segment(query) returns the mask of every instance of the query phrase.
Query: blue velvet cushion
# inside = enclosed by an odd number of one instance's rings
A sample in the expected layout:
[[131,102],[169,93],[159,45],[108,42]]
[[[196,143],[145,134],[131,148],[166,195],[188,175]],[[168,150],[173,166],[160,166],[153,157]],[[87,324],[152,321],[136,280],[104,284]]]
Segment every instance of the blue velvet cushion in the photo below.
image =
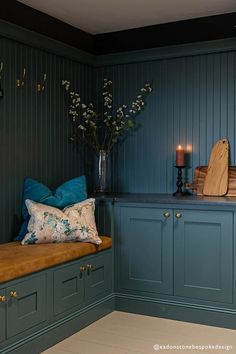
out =
[[23,191],[22,212],[22,216],[24,221],[22,225],[19,233],[15,240],[21,241],[24,237],[27,232],[27,228],[30,217],[27,208],[25,204],[25,200],[29,199],[34,201],[61,209],[62,209],[69,205],[77,203],[87,199],[87,195],[86,180],[85,176],[81,176],[66,182],[57,188],[54,193],[46,186],[39,182],[30,178],[26,178],[24,182]]

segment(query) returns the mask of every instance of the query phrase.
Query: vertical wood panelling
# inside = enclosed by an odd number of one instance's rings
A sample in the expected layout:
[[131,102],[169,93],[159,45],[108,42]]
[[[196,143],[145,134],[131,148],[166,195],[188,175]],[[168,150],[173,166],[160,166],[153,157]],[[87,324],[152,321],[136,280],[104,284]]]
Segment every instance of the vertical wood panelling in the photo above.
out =
[[218,139],[228,137],[231,149],[230,160],[232,164],[236,163],[236,152],[235,135],[236,131],[235,118],[235,52],[223,52],[221,53],[204,54],[179,58],[155,60],[131,64],[115,65],[99,68],[97,72],[97,81],[95,85],[99,85],[103,76],[108,76],[114,79],[114,100],[116,104],[130,103],[141,86],[146,82],[152,82],[154,91],[147,99],[147,104],[144,111],[137,117],[138,127],[137,131],[131,133],[127,139],[115,148],[114,155],[115,160],[114,169],[114,187],[117,192],[144,192],[171,193],[175,189],[176,171],[173,166],[175,161],[175,149],[178,144],[182,144],[188,151],[187,161],[189,166],[185,173],[185,180],[191,181],[194,168],[198,165],[207,165],[213,144]]
[[[4,38],[0,38],[0,61],[4,61],[4,70],[2,74],[2,84],[4,91],[4,97],[0,102],[0,136],[1,144],[0,161],[1,167],[0,182],[1,196],[0,200],[1,220],[1,229],[0,242],[10,241],[18,230],[20,223],[20,210],[23,180],[27,176],[37,179],[53,189],[68,179],[84,174],[90,177],[89,165],[85,164],[87,153],[84,149],[79,149],[68,143],[72,130],[72,126],[68,118],[66,94],[61,85],[62,78],[70,80],[73,89],[78,89],[86,99],[91,100],[92,93],[91,91],[92,71],[89,66],[43,51]],[[16,88],[16,79],[21,78],[24,66],[27,70],[24,87]],[[44,92],[37,92],[36,84],[42,82],[44,73],[48,74]]]
[[[213,144],[219,138],[229,137],[231,151],[230,158],[231,164],[236,164],[236,151],[235,136],[236,132],[235,91],[236,70],[235,51],[213,53],[115,65],[93,68],[75,61],[4,38],[0,38],[0,61],[4,61],[4,70],[2,74],[2,85],[5,93],[4,99],[0,100],[0,129],[1,145],[0,162],[1,166],[0,183],[1,195],[0,204],[2,220],[0,242],[9,241],[16,234],[20,221],[20,206],[23,180],[27,176],[37,179],[53,188],[69,178],[84,174],[88,177],[88,186],[92,188],[93,166],[93,155],[83,147],[79,148],[67,142],[73,130],[68,117],[66,95],[61,85],[61,79],[69,79],[73,90],[80,92],[82,100],[86,103],[93,101],[102,115],[102,105],[101,94],[104,76],[110,78],[113,82],[114,107],[118,107],[123,104],[130,104],[139,92],[140,88],[147,82],[152,83],[154,91],[147,99],[145,110],[136,119],[138,128],[113,149],[113,190],[121,192],[171,193],[176,189],[175,149],[178,144],[182,144],[188,151],[187,168],[185,172],[185,181],[191,181],[194,168],[198,165],[207,164]],[[21,78],[24,66],[27,70],[24,87],[16,89],[16,79]],[[44,92],[37,92],[36,84],[42,82],[44,73],[48,74]]]

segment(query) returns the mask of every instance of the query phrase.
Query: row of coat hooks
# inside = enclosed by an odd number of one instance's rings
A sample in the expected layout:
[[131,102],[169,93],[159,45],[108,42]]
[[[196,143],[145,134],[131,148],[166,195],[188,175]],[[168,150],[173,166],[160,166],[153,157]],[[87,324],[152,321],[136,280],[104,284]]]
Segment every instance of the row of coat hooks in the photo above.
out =
[[[22,77],[21,79],[17,79],[16,82],[16,87],[19,88],[24,86],[25,84],[26,72],[26,68],[23,68],[23,72]],[[47,76],[45,72],[43,76],[43,81],[41,83],[37,83],[36,86],[37,91],[39,92],[43,92],[45,89],[45,87]]]
[[[24,66],[23,70],[22,77],[16,80],[16,86],[17,88],[21,88],[25,86],[26,73],[26,69]],[[37,92],[42,92],[46,89],[45,88],[47,77],[46,73],[44,73],[43,78],[41,82],[36,84],[36,88]],[[0,64],[0,98],[3,97],[3,90],[1,86],[1,82],[3,69],[4,65],[2,61]]]

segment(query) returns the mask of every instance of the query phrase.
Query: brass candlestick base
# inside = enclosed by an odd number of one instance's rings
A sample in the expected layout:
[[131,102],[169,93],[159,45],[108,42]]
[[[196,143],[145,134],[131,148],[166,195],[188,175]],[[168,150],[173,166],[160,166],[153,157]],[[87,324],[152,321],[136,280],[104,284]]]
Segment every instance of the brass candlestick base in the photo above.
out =
[[183,196],[187,194],[188,193],[183,192],[182,187],[183,187],[182,174],[182,169],[186,166],[176,166],[174,167],[178,169],[178,173],[176,187],[177,185],[177,190],[174,194],[173,192],[173,196]]

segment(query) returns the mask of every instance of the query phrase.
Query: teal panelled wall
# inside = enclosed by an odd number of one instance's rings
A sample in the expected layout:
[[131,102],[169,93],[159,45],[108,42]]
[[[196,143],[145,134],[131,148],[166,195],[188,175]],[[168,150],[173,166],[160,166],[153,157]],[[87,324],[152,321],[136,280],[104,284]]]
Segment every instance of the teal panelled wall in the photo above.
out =
[[191,181],[194,168],[198,165],[203,165],[207,164],[213,143],[220,138],[228,137],[230,142],[231,158],[231,164],[236,164],[235,123],[235,51],[216,53],[207,53],[207,49],[204,44],[206,54],[196,55],[188,55],[176,58],[167,58],[141,62],[142,55],[137,53],[136,62],[140,56],[140,62],[105,65],[97,69],[97,88],[101,86],[102,77],[106,76],[114,80],[114,99],[116,104],[130,103],[135,96],[138,89],[146,82],[152,82],[154,91],[147,99],[147,106],[137,119],[139,129],[131,134],[114,152],[114,189],[120,192],[139,192],[150,193],[154,192],[171,193],[175,189],[176,173],[174,166],[176,145],[181,144],[190,151],[187,155],[188,167],[185,180]]
[[[2,86],[4,90],[4,98],[0,100],[0,139],[1,143],[0,160],[1,169],[0,178],[0,195],[1,225],[0,242],[10,241],[17,231],[20,220],[20,206],[23,180],[25,176],[29,176],[45,183],[52,188],[71,178],[82,174],[91,175],[91,159],[88,158],[87,153],[83,148],[77,149],[67,142],[71,132],[71,125],[67,113],[66,95],[61,85],[61,79],[70,79],[72,87],[80,91],[83,98],[90,101],[92,93],[92,80],[93,72],[90,66],[38,49],[1,37],[0,42],[0,59],[4,64],[4,69],[2,73]],[[44,73],[48,74],[44,92],[36,92],[36,84],[42,82]],[[16,88],[16,80],[21,79],[24,66],[26,70],[25,86]]]
[[[70,79],[73,88],[79,91],[85,102],[93,101],[102,113],[101,92],[104,77],[112,78],[114,85],[114,105],[130,104],[146,81],[152,83],[154,91],[149,95],[145,109],[137,118],[137,128],[121,143],[115,147],[113,155],[113,190],[121,192],[170,193],[175,189],[176,173],[174,166],[176,145],[181,144],[189,149],[185,180],[191,181],[194,167],[207,164],[213,143],[219,138],[228,137],[230,141],[231,153],[231,164],[236,164],[235,123],[235,39],[149,50],[137,52],[94,57],[52,40],[0,21],[0,59],[4,64],[2,75],[2,86],[4,90],[4,98],[0,100],[0,129],[1,147],[0,158],[1,168],[0,179],[1,197],[0,201],[1,215],[1,231],[0,242],[9,241],[15,234],[20,224],[20,204],[23,180],[26,175],[36,178],[53,188],[67,179],[85,173],[92,189],[92,173],[93,157],[83,148],[76,148],[67,142],[72,128],[68,118],[65,93],[61,85],[61,79]],[[48,74],[44,92],[36,92],[36,84],[42,81],[44,73]],[[24,87],[16,88],[16,79],[21,78],[24,66],[27,70]]]

